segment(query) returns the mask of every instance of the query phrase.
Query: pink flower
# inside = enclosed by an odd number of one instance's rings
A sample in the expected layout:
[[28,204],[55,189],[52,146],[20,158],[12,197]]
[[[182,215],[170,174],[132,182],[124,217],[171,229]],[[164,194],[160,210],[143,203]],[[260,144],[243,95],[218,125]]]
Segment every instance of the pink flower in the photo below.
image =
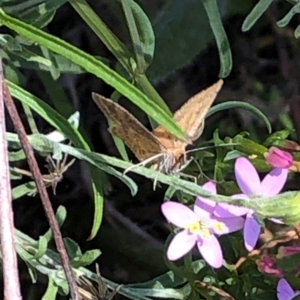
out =
[[[214,201],[198,196],[196,200],[197,201],[197,205],[206,210],[208,209],[213,212],[213,213],[216,217],[229,218],[246,215],[248,213],[249,209],[244,207],[238,206],[233,205],[225,203],[218,203]],[[216,187],[214,183],[212,182],[207,182],[207,183],[203,185],[203,188],[209,191],[214,194],[216,194]]]
[[300,246],[294,245],[290,246],[283,246],[279,247],[277,256],[275,256],[279,259],[284,258],[282,257],[290,256],[295,254],[299,254],[300,252]]
[[[220,268],[223,263],[223,255],[221,247],[218,240],[215,235],[225,234],[236,231],[242,228],[244,224],[244,219],[240,217],[224,218],[218,217],[213,214],[215,205],[213,201],[198,197],[193,210],[183,204],[171,201],[165,202],[161,207],[163,213],[167,220],[183,230],[177,233],[171,242],[167,250],[167,256],[169,260],[176,260],[187,254],[196,244],[199,251],[208,264],[215,268]],[[212,183],[208,183],[202,187],[213,192],[215,191],[215,187]]]
[[[288,173],[288,169],[275,168],[271,172],[266,175],[262,181],[260,181],[259,175],[254,167],[250,161],[243,157],[241,157],[236,160],[235,165],[235,174],[237,182],[243,194],[238,195],[234,195],[234,197],[239,198],[248,198],[271,197],[276,195],[280,192],[284,185],[287,179]],[[244,229],[244,240],[245,246],[248,251],[252,251],[255,246],[260,234],[261,226],[256,219],[254,215],[254,211],[249,209],[246,215],[246,219]],[[280,221],[275,220],[275,221],[280,223]]]
[[296,293],[289,284],[286,279],[283,278],[279,280],[277,287],[277,296],[278,300],[291,300],[295,297],[300,294],[300,291],[296,291]]
[[287,168],[287,169],[293,165],[293,160],[294,162],[293,156],[288,152],[282,150],[276,147],[271,147],[268,153],[265,153],[265,156],[267,163],[273,167],[278,168]]
[[276,259],[275,258],[268,255],[263,255],[260,259],[256,261],[259,270],[263,273],[264,273],[278,277],[282,277],[283,275],[283,273],[281,269],[276,268],[275,263],[276,263]]

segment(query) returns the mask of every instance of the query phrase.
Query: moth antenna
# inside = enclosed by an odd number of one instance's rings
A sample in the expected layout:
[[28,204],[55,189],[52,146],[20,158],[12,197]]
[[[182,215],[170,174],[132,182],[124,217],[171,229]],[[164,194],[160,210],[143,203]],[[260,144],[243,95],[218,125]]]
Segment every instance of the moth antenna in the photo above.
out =
[[195,152],[199,150],[204,150],[216,148],[230,146],[237,146],[241,144],[239,143],[229,143],[227,144],[223,143],[225,144],[216,145],[206,146],[193,149],[185,151],[187,152],[185,153],[190,153]]

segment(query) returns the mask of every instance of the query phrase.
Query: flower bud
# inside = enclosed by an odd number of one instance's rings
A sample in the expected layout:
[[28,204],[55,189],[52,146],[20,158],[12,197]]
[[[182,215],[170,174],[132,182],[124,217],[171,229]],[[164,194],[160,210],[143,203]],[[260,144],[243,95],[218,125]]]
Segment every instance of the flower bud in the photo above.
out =
[[288,152],[281,150],[280,149],[275,147],[271,147],[268,153],[265,153],[265,157],[268,164],[275,168],[281,168],[283,169],[291,167],[293,164],[293,156]]

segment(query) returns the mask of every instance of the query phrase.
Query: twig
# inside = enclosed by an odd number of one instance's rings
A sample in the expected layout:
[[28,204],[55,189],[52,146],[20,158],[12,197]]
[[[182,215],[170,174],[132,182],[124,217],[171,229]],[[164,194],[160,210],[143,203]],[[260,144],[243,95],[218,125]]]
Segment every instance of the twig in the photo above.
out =
[[16,107],[12,98],[10,94],[7,86],[5,81],[3,81],[3,91],[5,104],[13,124],[22,144],[23,149],[27,158],[28,164],[34,179],[36,183],[39,194],[50,226],[53,232],[57,250],[59,253],[69,286],[71,296],[73,300],[80,300],[81,298],[79,294],[75,279],[66,250],[62,237],[50,200],[48,196],[43,178],[38,166],[32,149],[30,145],[23,125],[17,111]]
[[248,258],[260,255],[265,251],[269,249],[273,248],[278,245],[289,242],[295,240],[299,240],[299,232],[297,227],[296,227],[292,230],[286,231],[283,236],[275,239],[272,239],[268,241],[258,249],[253,250],[245,256],[241,257],[236,263],[232,269],[237,270]]
[[220,288],[219,288],[208,283],[196,280],[196,281],[193,283],[201,286],[201,288],[205,288],[213,291],[221,296],[222,296],[222,298],[229,300],[235,300],[235,298],[231,295]]
[[9,171],[8,152],[7,148],[5,118],[4,104],[3,82],[3,77],[2,60],[0,57],[0,164],[1,168],[0,175],[0,230],[1,246],[3,262],[4,293],[4,300],[21,300],[22,298],[20,290],[20,286],[18,270],[15,242],[12,203]]

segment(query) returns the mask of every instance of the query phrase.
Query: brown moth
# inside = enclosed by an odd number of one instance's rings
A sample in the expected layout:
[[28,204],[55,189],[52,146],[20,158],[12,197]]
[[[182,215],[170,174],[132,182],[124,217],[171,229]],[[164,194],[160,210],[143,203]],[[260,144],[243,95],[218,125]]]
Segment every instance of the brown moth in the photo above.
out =
[[188,100],[180,109],[176,111],[173,117],[175,122],[177,122],[186,134],[186,140],[180,140],[170,133],[163,127],[159,126],[151,132],[131,114],[125,109],[117,103],[98,94],[92,93],[93,99],[104,114],[106,118],[112,120],[114,125],[108,130],[114,135],[123,140],[126,145],[130,148],[141,163],[144,164],[150,163],[152,168],[167,174],[176,173],[185,168],[190,161],[186,159],[186,147],[198,138],[202,133],[204,129],[204,122],[206,114],[214,101],[223,84],[223,80],[221,79],[206,89],[201,91]]

